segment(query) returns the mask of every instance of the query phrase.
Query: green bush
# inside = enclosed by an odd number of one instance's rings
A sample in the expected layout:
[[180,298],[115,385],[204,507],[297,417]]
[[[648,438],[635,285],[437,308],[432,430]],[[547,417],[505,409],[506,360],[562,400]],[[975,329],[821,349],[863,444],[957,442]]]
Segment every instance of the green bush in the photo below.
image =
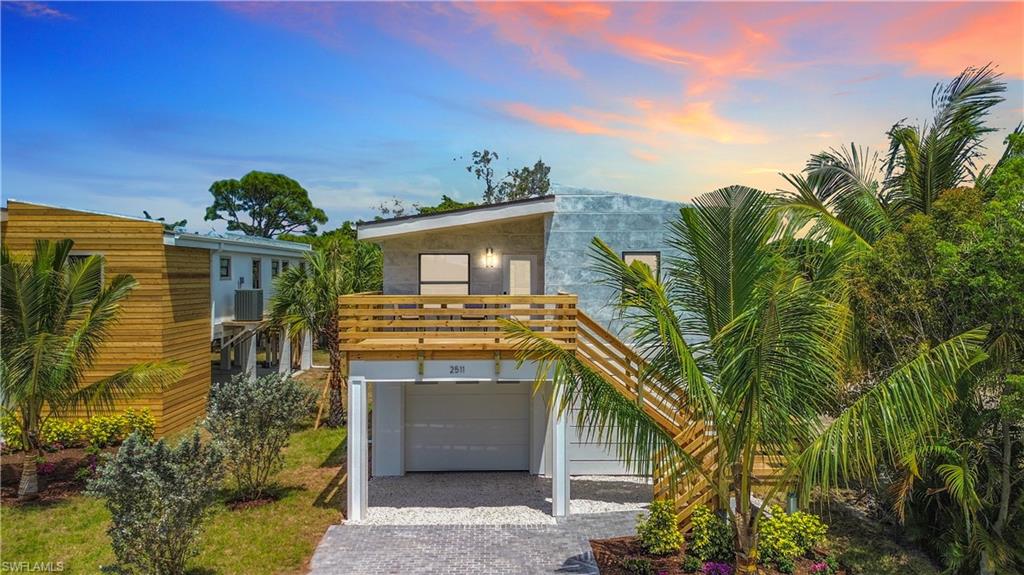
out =
[[655,501],[651,503],[647,517],[640,516],[637,526],[637,534],[642,545],[649,553],[660,555],[672,553],[679,550],[683,542],[683,537],[678,526],[673,503],[668,501]]
[[702,569],[702,562],[695,555],[687,554],[683,559],[681,567],[685,573],[696,573]]
[[620,561],[620,566],[626,571],[634,575],[654,575],[654,569],[651,561],[645,558],[625,558]]
[[735,555],[731,530],[725,520],[706,506],[700,506],[695,509],[691,519],[693,527],[689,552],[703,562],[712,561],[725,562],[734,560]]
[[811,550],[825,542],[828,527],[817,516],[802,512],[787,514],[778,506],[771,506],[760,522],[758,545],[758,552],[760,560],[765,563],[773,563],[783,572],[785,567],[791,566],[797,558],[807,555]]
[[[105,447],[118,444],[133,433],[138,433],[145,437],[152,438],[155,432],[155,419],[147,409],[139,410],[130,409],[120,414],[71,420],[51,418],[44,422],[41,429],[41,440],[44,448],[62,448],[89,445],[100,447]],[[16,451],[25,449],[17,419],[9,415],[0,418],[0,431],[2,435],[5,449]]]
[[306,387],[293,379],[274,374],[256,378],[241,373],[228,381],[214,382],[210,391],[207,414],[203,424],[224,453],[226,470],[235,480],[240,497],[249,500],[258,498],[265,492],[271,474],[283,465],[283,451],[292,430],[309,412],[315,400],[314,394]]
[[140,434],[132,434],[115,454],[105,456],[96,476],[88,482],[88,492],[105,498],[107,507],[111,514],[111,524],[107,531],[116,557],[122,569],[157,575],[179,575],[184,573],[186,562],[198,552],[197,541],[209,508],[215,499],[216,490],[222,477],[222,454],[216,445],[203,446],[196,431],[192,436],[171,447],[163,439],[155,443]]

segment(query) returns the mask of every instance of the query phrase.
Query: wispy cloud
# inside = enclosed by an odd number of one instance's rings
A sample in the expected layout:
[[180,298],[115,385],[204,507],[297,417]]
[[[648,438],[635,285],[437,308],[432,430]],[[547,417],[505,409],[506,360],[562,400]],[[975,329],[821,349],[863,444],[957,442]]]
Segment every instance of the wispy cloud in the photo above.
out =
[[32,1],[6,1],[2,3],[4,8],[18,13],[26,17],[44,19],[67,20],[74,19],[71,15],[45,3]]

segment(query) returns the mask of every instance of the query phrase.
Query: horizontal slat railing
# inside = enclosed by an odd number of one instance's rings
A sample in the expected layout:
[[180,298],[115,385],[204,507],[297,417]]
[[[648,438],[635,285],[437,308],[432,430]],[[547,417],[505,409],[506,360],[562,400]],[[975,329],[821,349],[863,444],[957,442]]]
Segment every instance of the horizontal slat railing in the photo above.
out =
[[512,351],[517,347],[503,330],[501,320],[515,319],[540,332],[564,349],[574,350],[576,346],[576,295],[490,296],[394,295],[356,294],[341,297],[339,303],[339,343],[341,351],[352,352],[397,351]]

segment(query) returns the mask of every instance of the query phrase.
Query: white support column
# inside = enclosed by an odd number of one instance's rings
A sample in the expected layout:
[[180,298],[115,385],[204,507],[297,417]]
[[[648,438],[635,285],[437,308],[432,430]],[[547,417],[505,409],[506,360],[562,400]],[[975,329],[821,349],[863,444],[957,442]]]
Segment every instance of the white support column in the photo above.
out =
[[347,468],[348,473],[347,490],[347,520],[357,522],[366,519],[368,490],[368,471],[369,465],[368,454],[367,413],[367,383],[364,377],[348,377],[348,446]]
[[312,367],[312,359],[313,345],[312,334],[308,329],[303,332],[303,337],[301,350],[300,369],[307,370]]
[[257,373],[256,369],[257,363],[257,337],[255,333],[252,333],[250,337],[246,339],[243,343],[245,349],[244,358],[243,372],[247,374],[250,378],[255,378]]
[[282,332],[280,336],[280,355],[279,360],[278,373],[285,376],[290,375],[291,371],[291,362],[292,358],[291,345],[292,336],[286,332]]
[[560,388],[556,387],[553,394],[551,416],[552,438],[552,513],[556,518],[570,515],[570,485],[568,447],[568,410],[563,410],[564,394]]

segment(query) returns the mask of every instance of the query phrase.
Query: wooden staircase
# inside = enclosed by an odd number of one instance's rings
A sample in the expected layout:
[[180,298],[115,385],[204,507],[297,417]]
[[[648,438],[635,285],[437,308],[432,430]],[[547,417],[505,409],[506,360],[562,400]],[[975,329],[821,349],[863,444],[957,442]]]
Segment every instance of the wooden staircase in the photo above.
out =
[[[618,338],[581,311],[577,310],[577,339],[576,356],[585,365],[602,376],[625,396],[636,401],[639,406],[674,437],[677,444],[693,457],[710,465],[716,454],[714,435],[702,424],[692,425],[692,416],[678,407],[685,404],[682,398],[665,397],[658,389],[640,386],[639,375],[646,366],[645,360]],[[654,483],[655,498],[674,502],[681,527],[687,532],[691,526],[690,517],[695,509],[702,504],[712,506],[717,503],[710,485],[699,475],[691,473],[680,474],[674,483],[669,481],[669,469],[656,469]]]

